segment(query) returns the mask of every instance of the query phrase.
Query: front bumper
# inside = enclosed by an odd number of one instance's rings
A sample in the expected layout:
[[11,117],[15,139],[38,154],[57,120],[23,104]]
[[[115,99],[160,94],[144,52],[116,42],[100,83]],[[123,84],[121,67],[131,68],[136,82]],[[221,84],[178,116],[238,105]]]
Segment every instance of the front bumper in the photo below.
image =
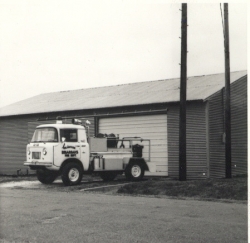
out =
[[25,166],[41,166],[52,167],[52,162],[42,162],[34,161],[30,162],[26,161],[24,163]]

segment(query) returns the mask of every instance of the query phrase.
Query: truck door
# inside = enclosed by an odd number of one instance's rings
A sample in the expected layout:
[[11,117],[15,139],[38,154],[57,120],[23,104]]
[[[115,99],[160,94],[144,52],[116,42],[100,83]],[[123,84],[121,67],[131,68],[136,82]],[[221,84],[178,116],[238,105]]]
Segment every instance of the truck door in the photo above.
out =
[[80,146],[80,152],[81,160],[83,164],[84,169],[85,171],[88,170],[89,166],[89,145],[87,140],[86,131],[83,129],[79,129],[78,132],[78,146]]
[[59,131],[60,136],[59,139],[59,143],[54,148],[54,165],[60,167],[63,162],[68,159],[72,159],[75,158],[81,161],[83,165],[84,170],[86,171],[89,167],[89,146],[87,142],[86,134],[84,128],[83,129],[71,128],[61,128]]
[[59,167],[60,167],[64,160],[65,161],[67,159],[74,158],[81,159],[80,146],[78,139],[77,129],[72,129],[64,128],[59,130],[59,141],[58,145],[54,147],[54,164]]

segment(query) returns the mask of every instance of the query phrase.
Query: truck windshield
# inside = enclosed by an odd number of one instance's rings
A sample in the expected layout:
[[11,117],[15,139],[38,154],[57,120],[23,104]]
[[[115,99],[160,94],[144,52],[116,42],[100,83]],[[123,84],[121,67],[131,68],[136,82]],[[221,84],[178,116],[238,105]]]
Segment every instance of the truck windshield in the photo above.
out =
[[31,142],[58,142],[58,137],[57,130],[54,128],[40,128],[36,129],[32,138]]

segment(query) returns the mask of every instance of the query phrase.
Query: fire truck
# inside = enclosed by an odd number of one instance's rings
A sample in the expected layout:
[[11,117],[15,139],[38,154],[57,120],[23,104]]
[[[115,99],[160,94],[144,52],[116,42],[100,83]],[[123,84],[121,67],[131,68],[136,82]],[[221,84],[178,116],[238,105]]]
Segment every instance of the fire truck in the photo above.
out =
[[[136,181],[141,180],[144,176],[145,171],[155,172],[156,165],[150,161],[150,140],[137,137],[125,137],[120,140],[119,135],[111,134],[99,134],[95,137],[89,137],[89,127],[90,123],[87,119],[83,124],[83,120],[73,118],[71,124],[63,124],[62,120],[60,117],[55,124],[46,124],[37,126],[30,143],[26,146],[26,160],[23,164],[36,171],[37,179],[44,184],[52,184],[58,176],[61,176],[62,181],[65,186],[79,185],[84,174],[97,174],[105,181],[111,181],[115,179],[118,174],[124,174],[128,180]],[[142,151],[146,147],[147,153]]]

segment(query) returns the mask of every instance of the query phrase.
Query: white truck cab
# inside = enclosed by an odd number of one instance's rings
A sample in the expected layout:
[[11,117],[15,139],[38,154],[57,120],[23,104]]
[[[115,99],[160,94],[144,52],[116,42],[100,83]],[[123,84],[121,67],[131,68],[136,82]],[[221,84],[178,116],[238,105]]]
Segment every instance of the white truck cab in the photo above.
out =
[[[61,120],[55,124],[51,124],[41,125],[37,127],[30,142],[27,146],[26,151],[26,161],[23,163],[32,170],[36,170],[38,180],[45,184],[52,183],[60,174],[63,182],[66,186],[79,184],[84,173],[98,173],[102,179],[107,181],[112,180],[119,174],[125,173],[126,178],[132,180],[139,180],[143,178],[145,170],[149,170],[155,173],[155,166],[150,160],[150,140],[139,138],[127,138],[120,139],[114,136],[110,137],[105,136],[99,137],[88,137],[88,120],[83,126],[81,121],[76,119],[72,119],[72,124],[62,124]],[[137,141],[144,141],[148,142],[149,150],[147,159],[142,158],[142,152],[143,146],[134,143]],[[123,142],[125,141],[129,142],[129,146],[124,149]],[[120,140],[121,145],[119,148],[117,145]]]

